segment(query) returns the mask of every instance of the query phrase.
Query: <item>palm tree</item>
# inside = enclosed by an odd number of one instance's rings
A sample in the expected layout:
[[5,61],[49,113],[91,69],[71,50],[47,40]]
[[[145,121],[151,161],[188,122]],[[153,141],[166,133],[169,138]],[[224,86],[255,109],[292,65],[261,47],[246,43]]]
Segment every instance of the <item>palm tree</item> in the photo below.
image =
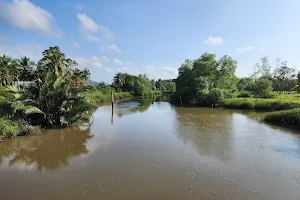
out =
[[49,72],[57,77],[57,78],[61,76],[65,76],[68,71],[68,69],[72,67],[73,66],[77,66],[77,63],[69,58],[66,58],[64,53],[61,52],[59,46],[54,46],[56,47],[51,47],[43,52],[43,58],[38,62],[38,66],[39,76],[45,77],[45,74]]
[[[38,78],[33,81],[28,87],[25,87],[23,97],[23,101],[25,108],[25,114],[33,124],[37,119],[43,119],[43,125],[50,126],[61,126],[71,124],[85,118],[89,105],[85,100],[85,98],[80,94],[81,90],[74,85],[74,74],[80,75],[82,72],[79,70],[73,70],[72,66],[76,65],[76,62],[68,58],[60,51],[58,47],[51,47],[43,52],[44,57],[39,61],[37,70]],[[84,72],[87,73],[88,70]]]
[[19,77],[19,71],[17,61],[5,55],[4,55],[0,57],[0,82],[2,86],[12,85],[14,81],[17,81]]
[[120,72],[116,74],[114,78],[114,82],[120,91],[121,89],[122,91],[124,84],[125,86],[126,79],[126,75],[127,74],[123,73]]
[[18,62],[18,63],[20,71],[20,81],[32,81],[34,77],[34,70],[33,66],[36,64],[34,62],[29,59],[31,58],[24,56],[26,57],[21,57],[20,61],[19,59]]

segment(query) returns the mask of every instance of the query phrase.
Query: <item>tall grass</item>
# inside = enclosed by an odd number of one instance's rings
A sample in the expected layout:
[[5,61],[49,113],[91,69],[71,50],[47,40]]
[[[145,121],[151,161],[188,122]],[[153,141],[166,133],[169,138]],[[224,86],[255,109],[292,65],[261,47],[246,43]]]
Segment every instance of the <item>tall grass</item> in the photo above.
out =
[[269,114],[264,117],[264,121],[271,123],[277,124],[281,124],[296,125],[300,126],[300,108],[296,108],[294,109],[274,112]]
[[2,139],[6,139],[15,137],[19,134],[20,130],[19,125],[18,123],[5,118],[0,118],[0,138]]
[[270,99],[250,98],[233,98],[231,99],[225,99],[222,103],[223,107],[228,108],[245,109],[256,110],[273,111],[286,110],[295,108],[300,107],[300,101],[295,101],[289,102],[291,101],[285,101],[278,99]]
[[[111,101],[111,94],[106,93],[106,94],[99,90],[94,90],[96,91],[88,90],[90,91],[86,91],[84,94],[89,102],[93,105],[97,105],[95,104],[105,102]],[[114,93],[114,99],[117,100],[131,97],[132,96],[131,93],[127,92],[117,92],[119,93]]]

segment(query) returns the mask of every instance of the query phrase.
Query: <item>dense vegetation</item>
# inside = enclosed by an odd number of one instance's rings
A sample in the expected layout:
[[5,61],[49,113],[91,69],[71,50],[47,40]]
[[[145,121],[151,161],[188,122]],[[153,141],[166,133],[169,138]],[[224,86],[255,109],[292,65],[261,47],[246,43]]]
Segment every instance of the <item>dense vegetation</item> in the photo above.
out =
[[30,125],[37,125],[47,127],[65,126],[81,120],[88,120],[87,116],[90,104],[82,94],[83,90],[84,82],[89,78],[90,74],[88,70],[80,70],[75,67],[77,63],[64,55],[58,47],[51,47],[43,52],[43,58],[36,64],[32,62],[29,58],[24,57],[19,60],[15,60],[5,56],[0,57],[1,97],[0,102],[1,116],[0,120],[1,124],[1,130],[0,134],[2,138],[7,138],[22,134],[31,130],[36,130]]
[[[279,118],[286,123],[296,122],[295,118],[299,117],[298,112],[296,108],[300,108],[300,95],[285,93],[300,92],[300,71],[297,76],[294,68],[289,66],[287,62],[280,59],[275,60],[275,66],[271,65],[267,57],[262,58],[261,61],[254,66],[254,71],[251,76],[243,78],[236,78],[235,73],[237,62],[230,57],[225,55],[217,61],[215,54],[205,53],[195,60],[186,60],[178,70],[179,74],[175,81],[177,90],[172,96],[171,101],[175,104],[183,106],[203,106],[247,109],[271,111],[278,111],[292,109],[294,110],[278,112],[267,116],[265,121],[278,123]],[[291,116],[293,120],[287,120],[282,117],[287,115]]]
[[30,135],[41,132],[39,127],[61,127],[70,125],[76,122],[89,120],[89,110],[96,106],[98,102],[111,101],[113,93],[114,100],[135,96],[147,96],[155,94],[159,95],[164,91],[175,91],[175,83],[170,80],[160,80],[157,82],[148,79],[146,75],[141,75],[135,76],[124,73],[117,73],[111,85],[102,82],[95,86],[85,84],[90,79],[90,73],[88,69],[81,70],[76,68],[77,62],[67,57],[60,51],[59,47],[56,46],[44,51],[42,59],[35,63],[27,57],[23,57],[20,59],[13,59],[4,55],[0,57],[0,139],[14,137],[18,135]]
[[174,82],[171,80],[163,80],[159,79],[158,81],[153,80],[149,80],[146,74],[136,76],[125,73],[118,72],[114,77],[113,82],[111,86],[118,92],[129,92],[135,96],[147,96],[151,95],[155,93],[161,94],[162,93],[157,91],[169,92],[173,92],[176,90],[176,86]]
[[[249,77],[239,78],[235,76],[237,61],[226,55],[217,60],[214,54],[205,53],[195,60],[186,60],[178,70],[179,74],[176,80],[150,80],[144,73],[137,76],[119,72],[114,76],[112,84],[100,83],[89,81],[90,73],[88,69],[81,70],[76,68],[77,63],[64,55],[57,46],[44,50],[42,59],[35,63],[25,56],[20,59],[13,59],[4,55],[0,57],[0,138],[8,138],[20,135],[30,135],[41,132],[39,127],[61,127],[70,125],[76,122],[89,120],[89,110],[96,106],[99,102],[111,101],[113,95],[115,100],[136,96],[145,96],[160,95],[164,93],[172,93],[171,102],[175,104],[185,106],[189,105],[248,109],[274,111],[294,109],[290,111],[277,112],[266,117],[266,121],[278,123],[279,118],[286,123],[294,122],[298,115],[297,109],[300,105],[299,95],[291,95],[282,94],[288,91],[300,92],[300,71],[296,76],[294,68],[288,66],[287,61],[276,60],[273,72],[268,58],[262,58],[260,63],[255,65],[253,74]],[[282,119],[285,115],[293,116],[292,120]],[[89,85],[87,81],[94,85]]]

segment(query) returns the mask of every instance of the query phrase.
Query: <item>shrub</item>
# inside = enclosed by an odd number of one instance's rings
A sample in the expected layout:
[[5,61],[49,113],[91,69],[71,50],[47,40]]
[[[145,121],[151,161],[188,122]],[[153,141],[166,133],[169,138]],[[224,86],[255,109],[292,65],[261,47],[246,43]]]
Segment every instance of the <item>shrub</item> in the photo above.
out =
[[212,89],[208,94],[207,97],[207,102],[210,106],[215,107],[219,105],[220,103],[224,98],[224,94],[222,90],[217,88]]
[[271,81],[266,79],[260,78],[261,79],[256,80],[252,86],[251,89],[252,87],[252,93],[253,93],[255,97],[259,97],[266,98],[271,94],[272,88],[272,83]]
[[12,138],[17,136],[20,130],[19,125],[17,123],[10,120],[4,118],[0,118],[0,138],[5,139]]
[[273,123],[277,123],[293,125],[300,125],[300,108],[296,108],[294,109],[282,111],[279,111],[271,113],[265,116],[264,119],[266,122]]
[[223,105],[225,108],[229,108],[244,109],[252,109],[254,108],[254,104],[253,100],[249,99],[227,99],[223,101]]
[[257,110],[269,110],[267,111],[273,110],[272,104],[270,102],[262,101],[257,101],[256,103],[255,101],[254,109]]
[[17,135],[22,136],[28,136],[37,135],[41,133],[41,128],[40,126],[24,125],[21,129],[20,133]]
[[237,96],[237,98],[251,98],[252,96],[252,94],[248,91],[241,91]]

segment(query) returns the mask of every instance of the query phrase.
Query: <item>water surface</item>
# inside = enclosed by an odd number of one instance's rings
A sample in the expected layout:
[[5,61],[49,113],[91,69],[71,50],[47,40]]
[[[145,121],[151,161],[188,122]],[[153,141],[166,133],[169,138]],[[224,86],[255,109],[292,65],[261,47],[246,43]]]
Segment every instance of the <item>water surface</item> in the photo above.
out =
[[109,105],[100,107],[93,113],[94,123],[90,126],[78,128],[74,127],[46,131],[41,136],[21,137],[0,143],[0,189],[1,199],[45,199],[106,199],[113,200],[126,199],[130,200],[139,199],[151,200],[156,199],[228,199],[232,200],[251,199],[294,200],[300,198],[300,137],[298,132],[265,124],[259,120],[264,113],[223,109],[197,108],[176,108],[165,102],[131,101],[115,104],[114,113]]

